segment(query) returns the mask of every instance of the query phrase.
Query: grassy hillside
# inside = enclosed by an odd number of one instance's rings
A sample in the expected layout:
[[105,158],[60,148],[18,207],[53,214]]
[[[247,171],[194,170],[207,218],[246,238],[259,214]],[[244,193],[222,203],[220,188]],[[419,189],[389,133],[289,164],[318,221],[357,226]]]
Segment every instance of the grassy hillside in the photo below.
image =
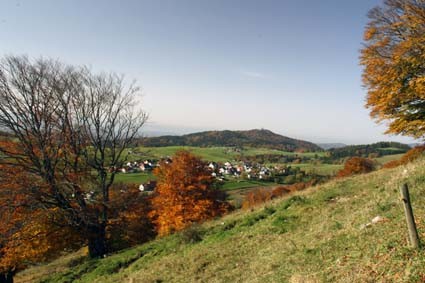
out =
[[243,146],[256,147],[260,147],[276,149],[288,151],[302,150],[313,151],[321,151],[320,147],[310,142],[294,139],[277,134],[265,129],[260,130],[238,131],[231,131],[227,130],[223,131],[209,131],[179,136],[166,136],[146,138],[140,141],[144,146],[151,147],[178,146],[197,146],[201,147],[220,146],[235,146],[239,147]]
[[[425,159],[402,167],[377,171],[370,174],[338,180],[269,203],[252,211],[239,211],[217,220],[206,223],[183,232],[148,243],[99,260],[87,260],[77,253],[44,266],[33,268],[19,274],[17,282],[40,280],[40,273],[44,279],[40,282],[335,282],[419,282],[425,279],[425,250],[415,251],[407,247],[406,227],[398,190],[401,183],[406,181],[410,185],[414,210],[421,238],[425,240]],[[366,226],[376,216],[382,216],[384,221]]]
[[397,160],[401,159],[404,154],[396,154],[392,155],[388,155],[380,157],[375,159],[378,163],[382,165],[391,161]]

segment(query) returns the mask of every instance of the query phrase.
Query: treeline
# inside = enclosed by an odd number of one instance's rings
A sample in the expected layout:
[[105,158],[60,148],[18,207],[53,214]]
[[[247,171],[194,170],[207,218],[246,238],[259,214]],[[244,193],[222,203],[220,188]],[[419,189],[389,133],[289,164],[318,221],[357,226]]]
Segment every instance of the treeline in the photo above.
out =
[[378,143],[362,145],[353,145],[340,148],[331,149],[329,150],[330,154],[329,158],[333,160],[338,159],[355,156],[360,157],[378,157],[386,155],[406,153],[407,151],[411,149],[409,145],[404,144],[396,142],[378,142]]
[[262,164],[267,163],[307,163],[313,161],[311,160],[319,159],[319,156],[317,155],[311,157],[309,156],[294,154],[296,155],[290,155],[270,154],[256,154],[258,155],[246,156],[238,156],[237,159],[246,162],[258,163]]
[[166,136],[145,138],[137,141],[139,145],[150,147],[179,146],[186,146],[209,147],[215,146],[232,147],[257,147],[274,149],[288,151],[321,151],[321,148],[314,144],[306,141],[294,139],[276,134],[268,130],[262,129],[260,130],[238,131],[231,131],[227,130],[223,131],[209,131],[179,136]]

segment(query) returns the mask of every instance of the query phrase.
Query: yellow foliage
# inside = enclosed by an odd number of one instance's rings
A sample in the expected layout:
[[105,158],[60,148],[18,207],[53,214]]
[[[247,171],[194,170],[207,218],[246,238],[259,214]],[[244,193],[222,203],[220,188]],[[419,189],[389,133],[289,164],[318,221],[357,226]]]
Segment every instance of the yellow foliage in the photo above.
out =
[[424,137],[425,132],[425,6],[422,1],[406,0],[387,0],[384,7],[374,8],[369,15],[370,21],[365,31],[364,36],[366,44],[361,53],[360,63],[364,66],[363,81],[368,90],[366,106],[370,109],[370,115],[379,122],[385,120],[389,121],[387,133],[401,134],[419,138]]

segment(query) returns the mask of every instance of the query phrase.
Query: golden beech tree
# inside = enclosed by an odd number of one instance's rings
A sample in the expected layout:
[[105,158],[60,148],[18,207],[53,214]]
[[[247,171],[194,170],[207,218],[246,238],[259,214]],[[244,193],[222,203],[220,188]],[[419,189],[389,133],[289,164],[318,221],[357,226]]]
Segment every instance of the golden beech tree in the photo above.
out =
[[159,167],[155,169],[154,173],[158,178],[158,182],[155,194],[152,199],[152,210],[150,214],[156,225],[159,235],[165,235],[183,229],[191,224],[223,214],[229,207],[227,203],[223,201],[224,197],[219,190],[215,188],[213,178],[210,171],[205,162],[186,151],[181,151],[176,153],[171,163],[162,162]]
[[366,107],[371,109],[371,116],[379,122],[385,121],[389,122],[387,133],[400,134],[420,138],[425,137],[425,0],[385,0],[383,6],[372,9],[368,16],[370,20],[364,32],[365,45],[361,52],[360,62],[363,67],[363,81],[368,91]]

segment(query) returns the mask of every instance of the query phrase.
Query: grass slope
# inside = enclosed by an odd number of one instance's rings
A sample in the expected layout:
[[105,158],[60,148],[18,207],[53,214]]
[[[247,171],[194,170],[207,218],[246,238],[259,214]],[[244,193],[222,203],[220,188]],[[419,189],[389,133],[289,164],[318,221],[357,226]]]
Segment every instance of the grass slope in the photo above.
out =
[[396,154],[394,155],[388,155],[380,157],[375,159],[379,164],[383,165],[388,162],[401,159],[404,154]]
[[[409,182],[414,210],[421,238],[425,238],[425,198],[425,159],[403,167],[382,170],[365,175],[338,180],[269,203],[252,211],[239,211],[214,221],[209,222],[185,232],[167,237],[97,260],[61,259],[45,266],[30,269],[18,275],[17,282],[23,282],[23,278],[32,278],[35,282],[36,274],[50,274],[40,282],[336,282],[419,282],[425,279],[425,250],[415,251],[407,247],[406,227],[398,190],[401,182]],[[361,228],[377,215],[385,217],[386,221]],[[193,234],[203,239],[193,244],[187,239],[194,239]]]

